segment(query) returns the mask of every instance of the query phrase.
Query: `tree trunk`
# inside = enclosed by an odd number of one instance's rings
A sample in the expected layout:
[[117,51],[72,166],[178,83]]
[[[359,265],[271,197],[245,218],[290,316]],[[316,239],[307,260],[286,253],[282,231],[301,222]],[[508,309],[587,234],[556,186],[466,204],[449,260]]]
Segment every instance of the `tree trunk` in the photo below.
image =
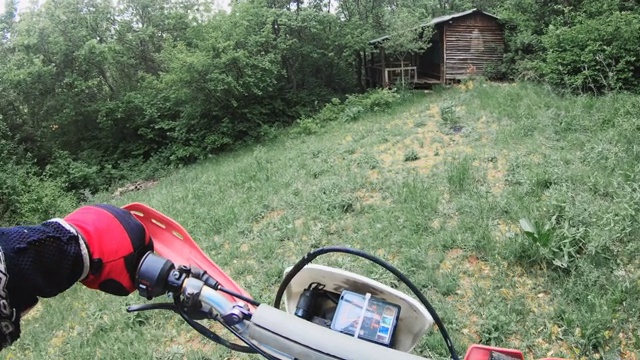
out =
[[362,77],[363,65],[363,58],[362,53],[358,50],[357,49],[355,53],[356,57],[356,64],[355,68],[356,76],[358,87],[361,93],[364,93],[366,89],[364,85]]
[[297,81],[294,66],[289,60],[286,56],[283,60],[287,74],[287,77],[289,84],[294,92],[297,91]]

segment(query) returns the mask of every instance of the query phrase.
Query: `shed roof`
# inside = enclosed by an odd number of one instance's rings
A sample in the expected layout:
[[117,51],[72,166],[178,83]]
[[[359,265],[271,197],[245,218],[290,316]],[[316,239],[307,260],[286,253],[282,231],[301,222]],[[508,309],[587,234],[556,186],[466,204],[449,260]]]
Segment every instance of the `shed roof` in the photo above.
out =
[[[501,20],[497,16],[478,9],[474,8],[469,10],[459,13],[441,16],[431,19],[429,22],[421,24],[419,27],[424,27],[433,26],[454,19],[466,16],[475,13],[481,13],[488,16],[495,18],[497,20]],[[388,39],[391,35],[386,35],[379,38],[369,41],[369,44],[374,44]]]

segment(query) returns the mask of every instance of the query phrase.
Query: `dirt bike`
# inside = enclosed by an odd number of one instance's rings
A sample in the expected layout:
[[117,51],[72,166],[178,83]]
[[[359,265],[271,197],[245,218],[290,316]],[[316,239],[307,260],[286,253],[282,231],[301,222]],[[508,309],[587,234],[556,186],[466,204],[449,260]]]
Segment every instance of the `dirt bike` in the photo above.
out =
[[[174,301],[166,303],[153,303],[130,306],[127,311],[132,312],[160,309],[174,311],[203,336],[234,351],[258,355],[271,360],[354,360],[358,359],[377,360],[422,360],[427,359],[410,353],[425,333],[435,324],[443,338],[453,360],[459,359],[452,341],[442,321],[426,298],[408,278],[392,265],[363,251],[344,247],[325,247],[309,252],[296,264],[286,269],[273,306],[258,302],[207,256],[181,225],[155,209],[140,203],[123,206],[146,226],[154,242],[154,251],[144,256],[137,270],[136,285],[139,294],[149,300],[166,294]],[[392,273],[409,288],[417,299],[372,279],[344,270],[310,263],[321,255],[337,252],[357,256],[376,263]],[[464,360],[524,360],[523,352],[517,350],[474,344],[467,349]],[[202,320],[215,320],[240,341],[229,342],[202,324]],[[285,310],[279,310],[284,298]]]

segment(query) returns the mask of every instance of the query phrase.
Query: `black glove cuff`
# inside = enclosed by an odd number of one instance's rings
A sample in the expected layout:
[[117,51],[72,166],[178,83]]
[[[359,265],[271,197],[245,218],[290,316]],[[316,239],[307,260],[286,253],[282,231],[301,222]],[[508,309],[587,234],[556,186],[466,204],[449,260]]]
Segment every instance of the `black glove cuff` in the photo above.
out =
[[20,318],[22,313],[36,305],[39,297],[52,297],[66,290],[79,280],[88,267],[85,260],[87,256],[84,244],[75,231],[58,221],[49,221],[36,226],[23,226],[8,228],[0,228],[0,346],[5,347],[20,337]]
[[9,278],[4,253],[0,247],[0,349],[5,348],[19,338],[20,334],[20,314],[11,306],[7,290],[7,286]]

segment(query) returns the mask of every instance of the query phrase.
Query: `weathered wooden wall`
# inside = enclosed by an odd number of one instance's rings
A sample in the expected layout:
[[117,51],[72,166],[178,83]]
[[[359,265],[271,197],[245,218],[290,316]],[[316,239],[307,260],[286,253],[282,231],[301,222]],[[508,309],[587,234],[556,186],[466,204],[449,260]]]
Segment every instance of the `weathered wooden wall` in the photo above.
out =
[[504,51],[504,32],[497,20],[489,16],[477,13],[459,18],[453,19],[443,25],[444,41],[444,56],[446,81],[461,79],[473,74],[482,75],[487,65],[501,63]]

